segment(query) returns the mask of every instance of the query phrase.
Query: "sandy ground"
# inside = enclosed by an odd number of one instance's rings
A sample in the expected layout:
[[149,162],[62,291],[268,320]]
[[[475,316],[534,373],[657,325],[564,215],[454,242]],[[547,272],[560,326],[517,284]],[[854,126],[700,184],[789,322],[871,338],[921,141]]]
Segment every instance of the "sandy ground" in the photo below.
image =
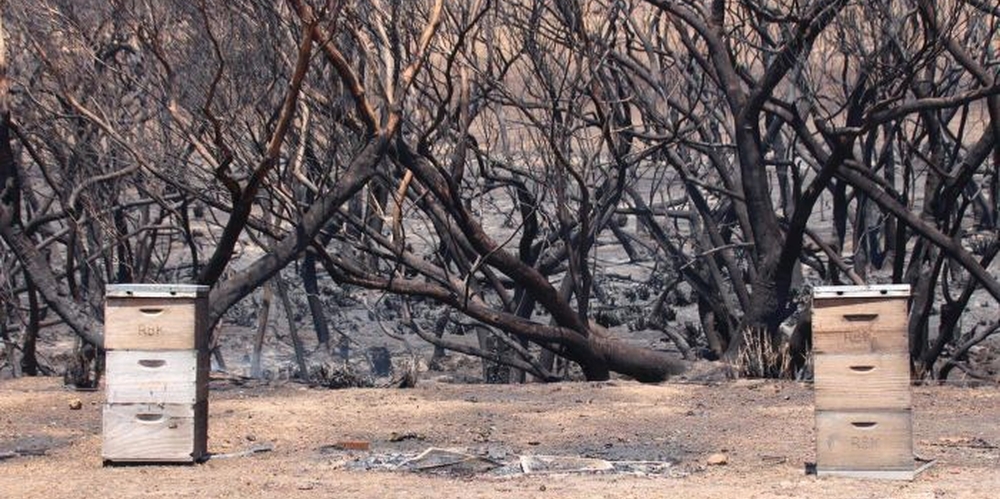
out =
[[[465,385],[424,382],[414,389],[315,389],[296,384],[242,386],[226,381],[212,381],[209,450],[216,455],[237,452],[259,445],[272,445],[274,450],[240,457],[217,457],[197,465],[103,467],[100,456],[101,392],[68,392],[55,377],[6,381],[0,384],[0,455],[14,451],[44,451],[43,455],[0,459],[0,497],[463,497],[665,497],[706,498],[755,497],[910,498],[995,497],[1000,485],[1000,425],[1000,388],[939,386],[914,388],[914,429],[917,455],[937,463],[912,483],[808,476],[805,465],[815,459],[811,386],[792,382],[734,381],[711,386],[692,384],[642,385],[627,381],[514,386]],[[674,463],[662,474],[580,473],[498,476],[491,474],[427,473],[359,470],[387,456],[414,455],[429,447],[453,448],[510,462],[520,455],[584,456],[612,460],[654,460]],[[327,446],[344,440],[370,442],[370,451],[333,451]],[[719,452],[727,455],[728,465],[707,465],[708,457]],[[76,398],[83,403],[79,410],[69,408]]]

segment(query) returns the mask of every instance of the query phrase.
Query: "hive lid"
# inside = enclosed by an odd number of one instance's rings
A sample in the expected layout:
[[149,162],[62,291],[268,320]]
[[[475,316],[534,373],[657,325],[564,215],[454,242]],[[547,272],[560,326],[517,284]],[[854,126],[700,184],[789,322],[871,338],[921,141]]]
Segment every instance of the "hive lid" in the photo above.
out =
[[909,297],[911,293],[909,284],[890,284],[888,285],[870,285],[860,286],[856,285],[838,286],[817,286],[813,288],[813,299],[842,298],[905,298]]
[[111,284],[106,286],[106,298],[193,298],[204,297],[208,295],[210,287],[205,285],[173,284]]

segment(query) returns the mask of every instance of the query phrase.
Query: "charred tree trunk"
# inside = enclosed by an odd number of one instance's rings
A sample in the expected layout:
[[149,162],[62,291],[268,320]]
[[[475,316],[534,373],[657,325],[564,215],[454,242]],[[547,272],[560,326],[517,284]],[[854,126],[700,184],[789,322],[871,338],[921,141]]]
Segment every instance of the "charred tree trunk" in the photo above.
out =
[[[500,358],[505,358],[510,357],[513,353],[510,347],[495,335],[504,333],[495,333],[484,327],[478,326],[473,329],[475,329],[480,349],[495,355]],[[509,384],[512,380],[513,370],[509,364],[497,362],[484,358],[482,362],[483,366],[483,381],[488,384]]]
[[[196,279],[200,272],[200,263],[198,246],[195,239],[196,233],[191,229],[190,215],[189,210],[191,209],[189,200],[185,198],[178,209],[180,217],[181,227],[186,245],[187,244],[191,259],[191,268],[192,282]],[[199,210],[196,206],[195,210]],[[196,213],[196,217],[200,218]]]
[[708,346],[715,356],[720,357],[726,352],[731,334],[728,321],[723,318],[718,318],[715,309],[711,307],[708,300],[700,294],[698,294],[698,311],[702,330],[707,340]]
[[21,224],[21,184],[11,145],[11,115],[9,89],[10,85],[7,74],[7,63],[5,37],[2,21],[0,19],[0,204],[3,208],[0,212],[0,224],[6,225]]
[[264,284],[262,292],[261,304],[257,308],[258,312],[257,317],[257,327],[254,336],[251,358],[250,376],[254,378],[261,378],[263,374],[261,358],[270,315],[272,295],[272,287],[268,284]]
[[116,209],[113,213],[113,219],[115,232],[115,236],[117,240],[115,250],[117,254],[114,278],[116,283],[131,283],[134,279],[134,271],[136,263],[131,245],[129,242],[128,229],[124,210],[120,209]]
[[[835,181],[833,189],[833,201],[832,218],[834,243],[831,245],[836,253],[842,255],[846,238],[848,213],[848,200],[846,191],[847,185],[844,181]],[[828,274],[833,282],[838,285],[841,282],[839,269],[831,261],[828,268]]]
[[292,342],[297,366],[299,370],[299,379],[308,379],[309,375],[305,357],[306,355],[304,345],[298,331],[298,327],[295,315],[294,308],[290,299],[286,285],[279,275],[273,281],[276,287],[276,291],[283,307],[288,325],[290,338]]
[[[15,341],[11,338],[7,327],[8,309],[8,303],[0,303],[0,341],[4,344],[3,357],[11,369],[12,377],[16,378],[21,376],[20,365],[17,359],[17,347]],[[0,370],[4,366],[0,364]]]
[[328,347],[330,335],[325,313],[322,301],[320,297],[316,267],[317,263],[314,251],[307,249],[302,259],[300,271],[314,329],[318,341],[324,348]]
[[37,376],[39,373],[39,364],[37,358],[37,341],[40,325],[40,305],[37,291],[30,277],[31,276],[25,275],[29,305],[28,316],[28,321],[22,344],[20,365],[23,374],[30,376]]

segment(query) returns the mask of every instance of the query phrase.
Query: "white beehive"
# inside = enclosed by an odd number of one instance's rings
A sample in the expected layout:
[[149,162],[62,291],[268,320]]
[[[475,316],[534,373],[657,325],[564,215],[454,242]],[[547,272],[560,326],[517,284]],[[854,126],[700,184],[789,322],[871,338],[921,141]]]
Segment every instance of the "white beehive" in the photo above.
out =
[[102,457],[107,462],[197,462],[207,457],[208,375],[209,365],[207,320],[208,286],[127,284],[107,286],[105,307],[106,397],[103,414],[103,436]]

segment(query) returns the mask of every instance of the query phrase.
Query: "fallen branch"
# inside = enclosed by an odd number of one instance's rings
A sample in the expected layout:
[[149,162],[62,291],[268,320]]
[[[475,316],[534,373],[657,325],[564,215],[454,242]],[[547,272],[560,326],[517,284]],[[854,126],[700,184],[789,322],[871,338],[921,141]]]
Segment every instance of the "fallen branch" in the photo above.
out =
[[255,444],[246,450],[228,453],[216,454],[210,454],[209,459],[223,459],[244,457],[248,457],[256,454],[273,451],[274,449],[274,445],[270,443]]
[[992,444],[985,440],[978,437],[942,437],[936,442],[928,442],[928,445],[943,447],[956,447],[982,449],[995,449],[1000,448],[996,445]]
[[0,451],[0,461],[19,457],[42,456],[47,453],[47,449],[40,448],[38,449],[16,449],[12,451]]

